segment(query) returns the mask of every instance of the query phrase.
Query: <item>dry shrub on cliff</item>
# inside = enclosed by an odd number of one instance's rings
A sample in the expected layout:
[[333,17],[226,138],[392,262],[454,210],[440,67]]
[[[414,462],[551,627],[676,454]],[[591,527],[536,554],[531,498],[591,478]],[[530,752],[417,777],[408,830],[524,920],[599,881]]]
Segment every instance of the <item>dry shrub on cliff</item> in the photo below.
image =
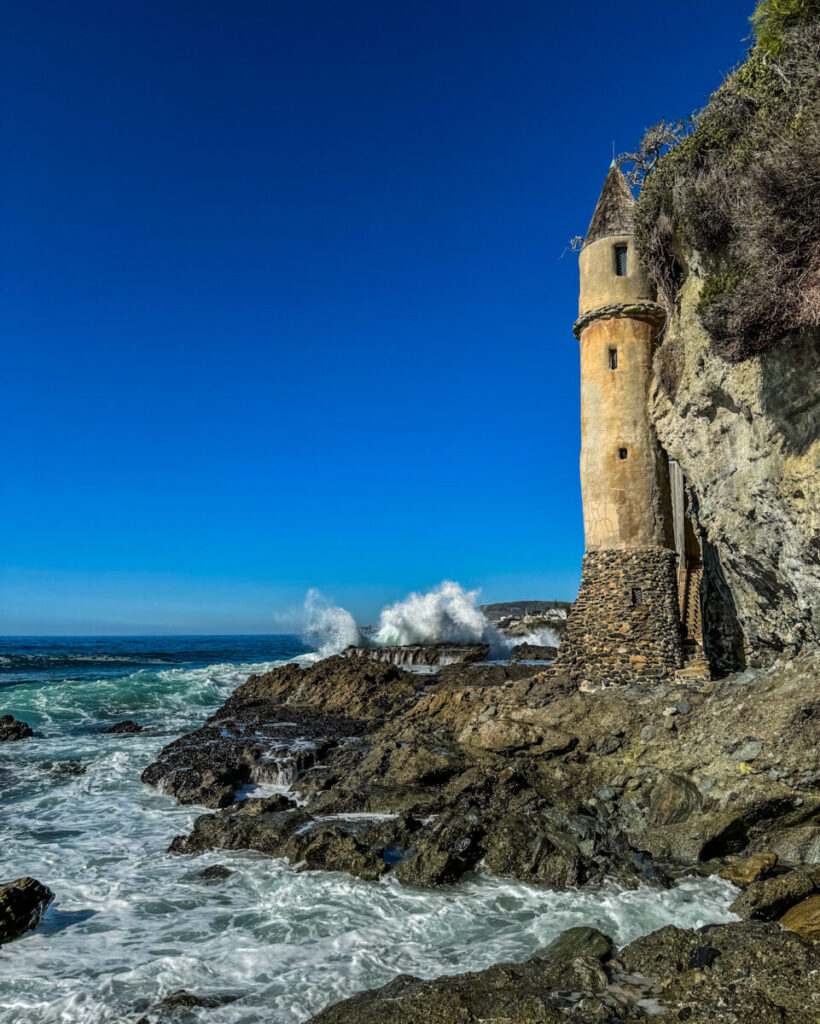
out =
[[762,41],[752,48],[745,63],[726,79],[700,114],[695,131],[667,153],[645,179],[636,214],[636,247],[667,306],[672,307],[683,275],[679,259],[687,250],[697,249],[706,273],[698,310],[717,350],[733,362],[766,351],[791,331],[820,325],[820,0],[767,0],[758,7],[757,27]]

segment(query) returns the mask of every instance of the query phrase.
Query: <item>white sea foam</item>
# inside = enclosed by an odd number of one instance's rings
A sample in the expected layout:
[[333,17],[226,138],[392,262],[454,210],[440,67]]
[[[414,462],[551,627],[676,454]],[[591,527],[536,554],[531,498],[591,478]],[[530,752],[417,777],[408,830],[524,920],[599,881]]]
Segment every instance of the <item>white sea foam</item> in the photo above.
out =
[[352,615],[345,609],[334,605],[316,589],[311,589],[308,593],[304,604],[305,620],[303,635],[306,642],[317,649],[318,656],[323,658],[338,653],[350,645],[367,646],[367,640],[360,631]]
[[[362,633],[350,612],[332,603],[315,590],[309,591],[305,604],[306,623],[303,633],[305,640],[318,648],[319,656],[324,657],[338,653],[348,646],[384,646],[447,643],[469,644],[474,643],[489,643],[492,657],[504,657],[522,638],[508,638],[498,631],[477,606],[479,590],[467,591],[457,582],[445,581],[425,593],[414,593],[382,610],[375,636],[367,637]],[[539,631],[538,636],[550,635],[550,644],[557,645],[557,637],[550,631]],[[542,641],[531,639],[533,643]]]
[[[298,1024],[327,1004],[406,972],[425,977],[483,968],[496,961],[523,959],[568,927],[585,923],[603,929],[620,945],[665,924],[691,927],[732,918],[728,908],[737,891],[721,878],[688,880],[669,890],[643,888],[625,891],[612,883],[595,890],[560,893],[479,874],[446,892],[405,888],[394,880],[368,884],[335,872],[298,872],[281,861],[239,851],[213,851],[193,860],[164,853],[173,835],[188,831],[202,808],[186,806],[139,782],[140,773],[172,735],[195,727],[248,672],[270,666],[221,665],[156,673],[134,673],[113,687],[110,681],[5,690],[0,710],[24,718],[37,707],[43,729],[36,739],[0,748],[0,771],[12,778],[3,800],[3,876],[32,874],[54,889],[57,897],[38,930],[4,947],[0,963],[0,1024],[95,1024],[147,1015],[159,999],[180,987],[201,995],[231,993],[241,997],[218,1010],[219,1024]],[[106,735],[87,716],[109,711],[104,701],[114,701],[118,712],[135,709],[149,730],[134,736]],[[87,770],[55,783],[50,765],[65,760],[80,761]],[[205,882],[198,873],[219,861],[235,873],[222,881]],[[55,698],[49,709],[45,690]]]
[[560,639],[556,631],[549,627],[542,627],[531,632],[521,637],[507,638],[513,646],[524,643],[540,646],[551,646],[558,647],[560,643]]
[[478,590],[468,591],[453,581],[445,581],[427,593],[412,593],[406,598],[382,610],[375,640],[379,645],[394,645],[444,643],[473,643],[488,642],[496,645],[499,641],[499,634],[476,605]]

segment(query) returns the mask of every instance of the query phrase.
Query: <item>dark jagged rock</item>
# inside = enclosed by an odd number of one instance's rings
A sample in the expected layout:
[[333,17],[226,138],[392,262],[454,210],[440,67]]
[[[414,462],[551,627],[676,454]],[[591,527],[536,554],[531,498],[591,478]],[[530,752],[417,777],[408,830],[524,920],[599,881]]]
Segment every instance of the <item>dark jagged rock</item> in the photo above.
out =
[[358,658],[400,666],[440,666],[473,663],[483,661],[489,656],[490,648],[488,644],[467,644],[440,643],[436,644],[419,644],[373,647],[349,647],[343,652],[342,657],[354,659]]
[[169,1010],[200,1008],[217,1008],[233,1002],[240,998],[238,995],[225,993],[221,994],[201,996],[191,993],[186,990],[180,989],[161,999],[159,1004],[162,1009]]
[[387,708],[397,708],[415,699],[419,678],[390,665],[373,662],[358,663],[336,656],[304,669],[292,663],[260,676],[252,675],[201,728],[166,746],[142,775],[142,781],[160,787],[184,803],[199,803],[214,809],[231,805],[238,790],[247,784],[289,781],[324,757],[339,742],[362,731],[367,731]]
[[40,920],[45,911],[54,898],[54,892],[32,877],[22,877],[10,883],[0,886],[0,943],[8,942],[37,927]]
[[402,975],[382,988],[352,997],[312,1017],[311,1024],[477,1024],[489,1020],[502,1020],[507,1024],[609,1024],[651,1020],[663,1024],[687,1020],[694,1024],[757,1024],[762,1020],[793,1024],[817,1024],[816,979],[820,970],[820,952],[777,926],[745,922],[711,927],[705,932],[668,927],[636,941],[614,956],[610,939],[593,929],[572,929],[524,964],[500,964],[481,971],[428,981]]
[[33,732],[27,723],[14,719],[12,715],[7,714],[0,717],[0,742],[11,742],[28,738],[33,736]]
[[552,661],[558,656],[558,647],[541,645],[529,643],[521,643],[513,648],[510,657],[512,661]]
[[135,734],[141,732],[145,727],[132,720],[124,720],[107,728],[105,732],[109,734]]
[[[452,665],[424,678],[383,663],[336,657],[304,670],[292,665],[248,680],[201,729],[169,745],[143,775],[183,801],[203,803],[222,813],[199,819],[191,836],[174,840],[175,852],[198,852],[210,848],[251,848],[300,863],[375,877],[392,870],[405,882],[420,885],[449,885],[483,861],[491,871],[557,887],[587,884],[615,874],[623,883],[669,885],[669,879],[708,862],[714,872],[726,856],[745,856],[726,870],[749,872],[758,860],[790,867],[812,859],[820,841],[820,803],[805,772],[817,740],[817,718],[805,711],[818,658],[708,685],[588,694],[572,690],[561,676],[532,675],[525,665]],[[236,801],[241,788],[251,782],[290,782],[308,817],[301,821],[285,799]],[[332,815],[388,814],[376,830],[370,820],[342,827]],[[752,733],[762,750],[754,763],[738,759]],[[779,782],[773,783],[768,770],[776,752]]]
[[214,864],[199,872],[199,877],[205,880],[221,880],[231,876],[234,873],[224,865],[220,864]]
[[377,816],[369,817],[347,816],[316,817],[291,805],[283,810],[280,796],[267,800],[248,800],[213,815],[203,815],[196,820],[191,835],[175,837],[168,851],[178,854],[197,854],[209,849],[251,849],[274,856],[281,856],[304,869],[340,870],[366,880],[376,880],[403,857],[421,823],[409,816]]
[[591,957],[605,962],[611,958],[614,948],[612,940],[597,929],[591,927],[579,926],[565,931],[536,955],[547,962],[560,962],[574,959],[578,957]]
[[88,764],[78,759],[69,759],[64,761],[45,761],[39,763],[39,768],[43,771],[47,772],[57,779],[66,779],[86,773]]

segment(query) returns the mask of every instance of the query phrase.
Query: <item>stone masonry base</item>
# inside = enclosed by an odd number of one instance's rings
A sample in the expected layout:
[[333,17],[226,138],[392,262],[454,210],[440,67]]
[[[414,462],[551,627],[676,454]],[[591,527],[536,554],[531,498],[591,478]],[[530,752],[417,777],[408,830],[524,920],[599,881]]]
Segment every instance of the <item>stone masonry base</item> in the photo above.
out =
[[677,591],[677,554],[672,550],[653,549],[632,551],[597,551],[584,556],[581,582],[577,600],[569,617],[555,669],[567,671],[579,685],[591,688],[616,684],[660,681],[672,675],[683,663],[682,644]]

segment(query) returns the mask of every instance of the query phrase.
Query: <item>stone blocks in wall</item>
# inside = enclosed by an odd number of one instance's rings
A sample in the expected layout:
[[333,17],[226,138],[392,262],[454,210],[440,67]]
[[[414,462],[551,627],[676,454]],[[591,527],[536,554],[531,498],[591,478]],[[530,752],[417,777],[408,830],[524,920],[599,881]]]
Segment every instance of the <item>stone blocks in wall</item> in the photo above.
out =
[[590,552],[584,556],[579,594],[568,619],[556,669],[567,671],[575,682],[593,687],[616,684],[651,683],[665,679],[681,666],[683,660],[677,589],[677,556],[674,551],[662,549],[603,551]]

